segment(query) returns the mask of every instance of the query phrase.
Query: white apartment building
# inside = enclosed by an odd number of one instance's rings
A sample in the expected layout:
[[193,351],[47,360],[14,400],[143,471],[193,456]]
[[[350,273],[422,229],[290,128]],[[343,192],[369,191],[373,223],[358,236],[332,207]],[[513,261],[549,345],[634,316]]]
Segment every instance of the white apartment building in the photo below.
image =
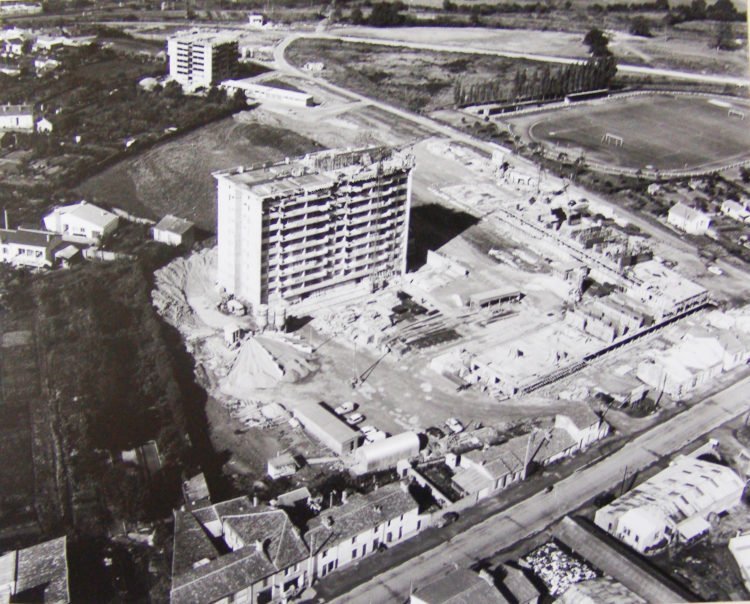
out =
[[0,105],[0,132],[7,131],[33,132],[35,125],[34,110],[31,105]]
[[167,49],[169,60],[169,76],[179,83],[187,90],[194,90],[202,87],[208,88],[234,75],[238,59],[238,43],[236,39],[225,36],[195,32],[177,34],[168,38]]
[[240,168],[216,173],[218,205],[218,283],[229,294],[254,306],[293,304],[312,297],[330,294],[342,287],[365,284],[376,287],[406,272],[406,264],[413,157],[404,151],[371,148],[352,151],[327,151],[306,156],[298,160],[261,168]]

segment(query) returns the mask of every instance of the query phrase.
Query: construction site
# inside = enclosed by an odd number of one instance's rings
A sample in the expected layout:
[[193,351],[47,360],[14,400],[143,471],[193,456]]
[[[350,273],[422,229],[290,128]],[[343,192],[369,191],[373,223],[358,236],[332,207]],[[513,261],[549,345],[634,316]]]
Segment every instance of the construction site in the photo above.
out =
[[[630,415],[647,416],[639,422],[656,422],[660,411],[708,390],[716,379],[750,359],[750,327],[745,309],[717,310],[745,295],[746,283],[739,271],[715,272],[688,246],[654,234],[649,225],[567,180],[559,179],[493,145],[492,153],[406,127],[406,123],[315,87],[311,89],[321,104],[312,108],[261,108],[251,119],[290,128],[327,146],[359,146],[369,158],[353,160],[342,151],[318,153],[357,162],[378,163],[370,147],[392,132],[414,167],[399,202],[409,212],[406,258],[392,255],[386,279],[374,258],[358,263],[358,278],[320,294],[317,283],[329,283],[307,255],[335,258],[333,242],[345,236],[332,228],[326,214],[340,202],[324,201],[328,177],[313,154],[296,169],[289,159],[255,177],[253,168],[232,169],[216,177],[252,183],[246,193],[239,187],[233,199],[258,206],[266,227],[256,256],[279,263],[278,274],[262,267],[259,287],[252,296],[232,291],[244,261],[239,255],[232,278],[226,277],[227,264],[220,265],[222,236],[220,212],[219,246],[179,259],[157,273],[154,301],[161,314],[181,332],[197,363],[198,378],[210,395],[208,412],[216,448],[232,453],[228,472],[260,479],[276,456],[291,454],[296,461],[290,472],[301,486],[333,470],[363,468],[355,450],[406,433],[426,435],[415,452],[411,443],[401,452],[405,458],[430,459],[456,447],[477,447],[528,433],[561,415],[574,416],[596,412],[623,437],[640,425]],[[308,428],[298,409],[311,405],[336,428],[334,442]],[[274,251],[274,221],[284,219],[284,237],[296,238],[295,218],[305,237],[284,252]],[[370,140],[362,139],[361,121],[365,113],[388,127]],[[361,211],[367,226],[389,219],[375,214],[376,202],[349,211],[347,220]],[[284,296],[286,275],[309,288],[313,295]],[[365,467],[365,471],[396,466],[394,460]],[[262,197],[289,200],[266,208]],[[240,222],[254,210],[233,209]],[[561,441],[559,451],[575,452]]]

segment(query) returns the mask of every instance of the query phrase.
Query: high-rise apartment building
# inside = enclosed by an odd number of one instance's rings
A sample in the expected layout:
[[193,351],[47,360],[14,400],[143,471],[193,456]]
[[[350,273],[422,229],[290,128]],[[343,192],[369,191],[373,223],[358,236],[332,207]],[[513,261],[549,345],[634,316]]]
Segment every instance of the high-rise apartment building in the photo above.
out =
[[259,168],[238,168],[216,173],[218,205],[218,283],[230,294],[253,305],[295,303],[313,296],[324,295],[344,286],[366,283],[376,286],[405,273],[411,192],[411,176],[414,165],[413,157],[408,152],[378,148],[354,151],[328,151],[309,155],[295,161]]
[[202,87],[207,88],[235,75],[238,58],[238,43],[236,39],[221,35],[192,32],[179,34],[168,38],[169,73],[171,77],[187,89],[193,90]]

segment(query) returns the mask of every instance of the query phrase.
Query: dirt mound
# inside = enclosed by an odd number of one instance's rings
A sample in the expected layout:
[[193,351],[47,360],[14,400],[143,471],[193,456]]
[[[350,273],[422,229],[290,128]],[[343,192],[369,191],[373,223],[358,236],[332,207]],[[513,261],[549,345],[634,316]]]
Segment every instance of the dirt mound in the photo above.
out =
[[242,346],[240,352],[227,376],[221,383],[221,388],[225,393],[238,396],[253,389],[271,389],[281,382],[294,383],[306,377],[317,369],[317,365],[311,360],[310,356],[292,344],[280,339],[257,336],[246,341]]

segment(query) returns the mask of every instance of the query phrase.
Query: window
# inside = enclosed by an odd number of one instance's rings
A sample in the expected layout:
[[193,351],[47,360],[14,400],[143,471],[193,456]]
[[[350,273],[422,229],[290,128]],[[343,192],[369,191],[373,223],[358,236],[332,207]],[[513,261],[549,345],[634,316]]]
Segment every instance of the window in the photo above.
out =
[[352,551],[352,559],[356,559],[357,557],[358,551],[359,550],[355,549],[353,550]]
[[421,521],[420,519],[417,523],[417,529],[415,530],[419,531],[421,527]]
[[352,537],[351,543],[354,544],[356,541],[356,536]]

